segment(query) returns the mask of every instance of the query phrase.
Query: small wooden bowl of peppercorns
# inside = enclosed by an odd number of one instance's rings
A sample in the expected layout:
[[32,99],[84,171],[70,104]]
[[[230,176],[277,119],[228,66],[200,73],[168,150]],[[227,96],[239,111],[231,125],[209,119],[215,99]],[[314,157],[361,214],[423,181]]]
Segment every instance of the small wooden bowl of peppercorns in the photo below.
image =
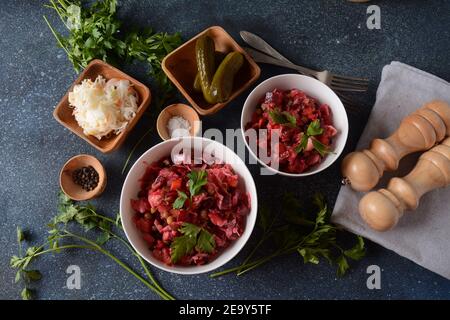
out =
[[73,200],[79,201],[88,200],[99,196],[104,190],[106,186],[106,174],[104,168],[98,159],[90,155],[82,154],[71,158],[64,165],[60,173],[60,184],[61,188],[66,195]]

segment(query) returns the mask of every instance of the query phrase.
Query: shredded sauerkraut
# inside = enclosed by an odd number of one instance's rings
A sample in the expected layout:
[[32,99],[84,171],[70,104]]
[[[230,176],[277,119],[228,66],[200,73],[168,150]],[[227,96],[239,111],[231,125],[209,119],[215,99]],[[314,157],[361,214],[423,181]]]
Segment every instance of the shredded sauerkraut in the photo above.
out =
[[98,140],[113,132],[117,134],[121,133],[125,128],[130,120],[135,117],[138,107],[138,96],[131,83],[127,80],[113,78],[107,81],[100,75],[93,81],[89,79],[83,80],[81,84],[75,86],[72,92],[70,92],[68,98],[70,105],[74,107],[73,115],[85,134],[95,136]]

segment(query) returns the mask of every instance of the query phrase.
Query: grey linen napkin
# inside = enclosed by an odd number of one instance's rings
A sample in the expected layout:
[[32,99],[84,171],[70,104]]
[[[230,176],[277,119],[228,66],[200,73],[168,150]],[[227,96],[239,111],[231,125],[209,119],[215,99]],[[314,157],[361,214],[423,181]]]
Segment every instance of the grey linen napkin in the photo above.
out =
[[[422,197],[419,207],[414,211],[406,211],[395,228],[386,232],[379,232],[371,230],[360,217],[358,211],[358,202],[365,193],[355,192],[348,186],[342,186],[339,193],[333,212],[332,221],[348,230],[371,240],[401,255],[430,270],[450,279],[450,187],[434,190]],[[450,84],[440,78],[399,62],[393,62],[383,68],[381,80],[377,92],[376,101],[365,129],[357,145],[357,149],[368,148],[373,138],[386,138],[396,130],[404,117],[431,100],[439,99],[450,103]],[[404,176],[413,168],[420,154],[406,156],[400,163],[398,171],[386,174],[376,188],[385,187],[392,176]]]

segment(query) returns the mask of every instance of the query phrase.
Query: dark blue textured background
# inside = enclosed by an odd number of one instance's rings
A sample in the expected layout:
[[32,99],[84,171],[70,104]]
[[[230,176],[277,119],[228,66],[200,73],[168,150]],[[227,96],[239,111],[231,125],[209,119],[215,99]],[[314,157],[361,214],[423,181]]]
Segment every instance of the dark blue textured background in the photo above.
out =
[[[254,31],[297,63],[316,68],[328,68],[339,73],[369,77],[372,83],[369,92],[356,98],[361,104],[359,113],[350,114],[350,135],[346,152],[354,148],[375,99],[375,93],[382,67],[396,59],[450,80],[450,2],[445,0],[371,1],[381,6],[382,30],[366,29],[366,5],[350,4],[343,0],[237,1],[129,1],[121,0],[119,12],[126,30],[132,26],[152,26],[155,30],[180,31],[185,40],[211,25],[222,25],[239,43],[238,31],[243,30]],[[16,253],[15,226],[19,225],[30,231],[33,239],[42,238],[46,231],[45,225],[55,212],[59,170],[67,159],[79,153],[89,153],[98,157],[105,165],[108,175],[108,185],[103,196],[95,202],[101,211],[113,215],[118,211],[120,191],[124,178],[120,171],[130,149],[139,138],[154,123],[148,118],[142,119],[121,149],[110,155],[101,154],[58,124],[52,117],[52,110],[76,76],[62,49],[57,48],[53,37],[42,19],[46,13],[59,31],[63,26],[53,13],[42,6],[45,1],[1,1],[0,5],[0,105],[1,109],[0,138],[0,242],[0,298],[17,299],[21,288],[13,284],[14,272],[9,266],[10,255]],[[357,299],[450,298],[450,281],[443,278],[373,243],[368,243],[368,255],[342,279],[335,277],[335,269],[324,263],[317,265],[304,265],[300,257],[295,255],[281,258],[239,278],[233,275],[210,280],[207,275],[183,276],[154,270],[157,277],[166,288],[178,298],[211,299],[271,298],[276,299]],[[154,299],[155,295],[107,258],[93,253],[71,251],[39,259],[36,264],[43,273],[44,279],[38,283],[37,298],[44,299]],[[277,203],[286,189],[302,197],[321,190],[333,204],[339,188],[340,176],[337,163],[324,172],[310,178],[293,180],[279,176],[271,177],[258,177],[259,168],[255,165],[249,167],[254,174],[261,203]],[[217,114],[203,119],[205,128],[238,128],[241,108],[247,92]],[[65,269],[72,264],[80,265],[82,272],[82,290],[65,289],[66,278]],[[366,267],[377,263],[382,269],[382,289],[371,291],[366,288]],[[142,65],[138,64],[123,69],[146,84],[151,84]],[[138,149],[133,159],[161,140],[154,132]],[[273,75],[288,72],[280,68],[262,66],[261,81]],[[132,259],[120,247],[111,249],[128,262]],[[244,258],[244,252],[227,265],[232,267]]]

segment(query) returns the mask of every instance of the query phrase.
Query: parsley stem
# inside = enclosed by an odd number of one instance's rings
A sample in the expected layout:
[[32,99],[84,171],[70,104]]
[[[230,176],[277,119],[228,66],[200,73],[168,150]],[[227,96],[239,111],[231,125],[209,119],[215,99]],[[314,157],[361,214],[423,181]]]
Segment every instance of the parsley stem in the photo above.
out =
[[53,252],[66,249],[72,249],[76,248],[81,249],[89,249],[96,250],[98,249],[91,246],[82,245],[74,244],[69,244],[71,245],[66,245],[55,248],[50,248],[39,252],[34,254],[33,257],[37,257],[44,254]]
[[273,258],[282,254],[281,251],[282,250],[277,250],[277,251],[270,255],[263,258],[257,260],[251,263],[247,266],[245,268],[241,268],[237,273],[238,277],[239,276],[261,265],[267,262]]
[[151,284],[144,278],[124,263],[119,259],[96,243],[84,237],[70,232],[65,229],[65,233],[81,241],[89,244],[93,246],[97,250],[107,256],[115,262],[120,266],[131,274],[149,288],[165,300],[169,300],[169,298],[164,291],[162,292],[156,287]]
[[245,266],[242,264],[236,267],[232,268],[231,268],[218,272],[214,273],[210,275],[210,278],[214,278],[231,273],[239,270]]
[[268,237],[267,235],[271,233],[265,233],[247,257],[237,270],[238,271],[240,271],[243,267],[244,266],[250,261],[253,256],[257,251],[259,248],[265,241]]
[[100,227],[100,229],[106,232],[107,232],[113,237],[123,243],[128,250],[136,257],[142,266],[144,270],[144,271],[155,287],[156,287],[165,295],[168,300],[174,300],[176,299],[172,296],[162,288],[156,280],[153,275],[148,268],[145,262],[142,258],[131,246],[125,239],[111,231]]
[[[52,6],[46,6],[49,8],[54,9],[57,13],[60,19],[64,25],[67,29],[70,29],[64,20],[63,16],[60,10],[56,4],[53,0],[50,1],[51,5]],[[63,6],[64,10],[66,10],[65,6],[64,8]]]
[[86,216],[86,218],[89,217],[94,216],[102,219],[111,223],[119,228],[123,230],[122,226],[118,224],[116,224],[116,221],[106,216],[99,214],[91,208],[88,206],[84,206],[86,207],[80,207],[80,209],[85,209],[91,212],[92,214],[88,216]]
[[71,57],[71,55],[68,50],[62,43],[58,35],[51,25],[50,24],[45,15],[43,17],[46,22],[52,33],[56,39],[58,43],[64,50],[69,57]]
[[147,135],[153,131],[153,128],[150,128],[149,130],[144,133],[144,134],[133,147],[128,156],[126,160],[122,169],[121,174],[125,174],[124,173],[127,167],[132,156],[137,148],[142,142]]
[[163,289],[159,284],[154,278],[152,274],[149,270],[146,264],[146,263],[138,253],[136,253],[136,255],[141,264],[142,265],[145,272],[150,279],[159,290],[169,299],[166,300],[175,300],[175,298]]
[[[174,297],[172,296],[161,287],[147,267],[144,261],[140,255],[136,252],[124,238],[116,234],[110,230],[104,228],[99,226],[102,231],[107,232],[111,236],[123,243],[126,248],[138,259],[143,268],[145,273],[152,282],[161,292],[169,300],[174,300]],[[110,218],[106,216],[99,214],[91,208],[87,206],[79,208],[81,209],[85,209],[91,212],[91,214],[86,216],[84,218],[93,217],[97,217],[104,220],[109,222],[116,226],[122,230],[123,230],[122,226],[118,224]]]

